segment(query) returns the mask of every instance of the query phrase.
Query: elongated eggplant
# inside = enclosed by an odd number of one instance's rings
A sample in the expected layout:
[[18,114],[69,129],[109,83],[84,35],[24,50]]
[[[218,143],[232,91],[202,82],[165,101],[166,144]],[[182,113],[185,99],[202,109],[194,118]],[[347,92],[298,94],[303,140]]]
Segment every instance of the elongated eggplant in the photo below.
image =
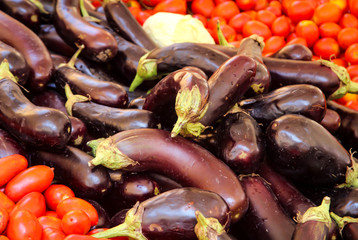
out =
[[206,218],[203,214],[198,211],[196,211],[197,224],[195,226],[194,230],[198,240],[232,240],[232,238],[226,233],[225,229],[216,218]]
[[118,50],[116,41],[110,33],[88,22],[81,16],[80,11],[79,0],[57,0],[56,5],[54,19],[54,25],[58,33],[64,40],[68,44],[75,48],[75,44],[82,45],[82,43],[85,47],[83,54],[90,59],[99,62],[106,62],[112,59],[116,54]]
[[136,129],[134,130],[129,130],[118,133],[106,139],[101,139],[93,141],[88,144],[94,149],[95,159],[90,163],[94,165],[103,165],[112,169],[121,169],[127,171],[141,172],[142,171],[153,171],[171,178],[184,186],[196,187],[215,192],[222,196],[229,206],[234,220],[240,219],[247,209],[247,202],[246,197],[237,178],[230,168],[205,149],[185,138],[179,136],[172,138],[169,131],[154,129]]
[[212,218],[216,218],[222,226],[229,227],[230,223],[230,212],[226,203],[218,194],[211,192],[194,188],[182,188],[172,190],[158,195],[143,202],[140,205],[136,204],[132,209],[127,212],[125,223],[117,226],[106,231],[92,235],[98,238],[108,238],[116,236],[128,236],[135,239],[148,239],[155,240],[160,239],[183,240],[196,239],[194,228],[197,222],[195,212],[200,211],[205,217]]
[[54,168],[55,178],[58,181],[70,187],[77,196],[92,199],[101,199],[110,189],[112,185],[107,170],[101,166],[93,168],[89,167],[88,164],[93,158],[93,157],[78,149],[73,147],[68,146],[58,152],[37,150],[31,154],[31,158],[32,164],[43,164]]
[[324,116],[320,123],[323,126],[330,132],[333,134],[337,132],[341,125],[341,118],[339,114],[335,111],[331,109],[327,108]]
[[42,147],[50,147],[61,148],[65,146],[69,140],[71,129],[71,124],[69,118],[62,112],[56,109],[36,106],[26,97],[25,97],[20,88],[13,80],[14,76],[10,73],[8,63],[4,60],[0,66],[0,92],[0,125],[19,140],[27,144]]
[[5,42],[0,41],[0,59],[1,63],[5,58],[9,62],[10,68],[11,73],[17,78],[17,82],[21,85],[25,84],[29,76],[29,71],[30,71],[29,67],[21,53],[19,52],[14,48],[9,45],[4,43]]
[[0,129],[0,158],[15,154],[19,154],[25,156],[29,155],[27,153],[27,152],[16,139],[13,138],[8,132],[3,129]]
[[148,50],[152,50],[157,47],[156,45],[147,34],[142,27],[131,13],[125,3],[121,1],[111,0],[105,0],[103,4],[104,9],[107,20],[111,26],[119,35],[128,40]]
[[28,83],[29,87],[34,90],[42,90],[46,85],[50,79],[52,74],[53,68],[52,60],[48,51],[46,47],[38,36],[32,31],[24,25],[18,21],[4,13],[5,12],[0,11],[0,40],[11,46],[17,50],[22,54],[26,61],[30,69],[30,73]]
[[268,160],[270,164],[277,172],[290,179],[296,184],[300,184],[304,183],[319,186],[337,184],[344,182],[346,171],[352,164],[351,156],[346,150],[328,130],[318,123],[306,117],[299,115],[288,114],[273,120],[266,130],[267,144],[267,150],[269,154]]
[[344,240],[353,240],[358,239],[358,218],[354,218],[347,216],[345,216],[341,217],[334,213],[335,212],[330,212],[331,217],[333,218],[338,225],[341,233]]
[[132,82],[129,90],[133,91],[145,80],[160,79],[162,75],[172,72],[187,66],[196,67],[204,71],[207,76],[211,76],[223,63],[229,59],[229,56],[217,50],[215,50],[207,46],[196,43],[184,42],[186,43],[175,43],[163,48],[157,48],[142,56],[138,64],[136,75]]
[[322,120],[326,111],[326,98],[322,91],[317,87],[306,84],[299,84],[297,85],[293,85],[282,87],[268,93],[242,100],[238,103],[239,107],[246,111],[259,122],[264,124],[266,126],[273,120],[286,114],[300,114],[319,122]]
[[243,55],[236,55],[224,62],[214,73],[208,80],[210,96],[209,95],[207,111],[200,121],[205,126],[210,126],[212,125],[238,102],[241,97],[245,94],[253,82],[256,73],[257,65],[256,61],[251,57]]
[[301,44],[291,44],[285,46],[271,56],[271,57],[285,59],[298,60],[307,61],[311,61],[313,55],[311,50],[307,47]]
[[239,113],[227,114],[218,127],[216,135],[218,145],[217,148],[217,155],[223,160],[238,174],[248,173],[252,173],[256,171],[261,163],[265,154],[265,147],[264,140],[261,129],[255,120],[248,114],[244,112],[237,112]]
[[257,175],[240,175],[241,182],[249,200],[249,209],[242,219],[237,224],[232,226],[232,234],[240,239],[245,234],[244,239],[248,239],[283,240],[291,239],[293,233],[295,228],[295,224],[292,219],[285,214],[276,197],[270,188],[269,184],[261,177]]

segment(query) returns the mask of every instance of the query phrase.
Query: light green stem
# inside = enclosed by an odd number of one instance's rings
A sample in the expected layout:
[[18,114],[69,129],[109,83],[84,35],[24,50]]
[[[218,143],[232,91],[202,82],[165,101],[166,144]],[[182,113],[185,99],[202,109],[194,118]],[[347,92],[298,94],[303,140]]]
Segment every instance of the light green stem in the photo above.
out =
[[346,175],[346,179],[345,183],[335,186],[338,188],[357,188],[358,186],[358,163],[354,160],[353,155],[352,153],[351,155],[351,161],[352,165],[347,167]]
[[78,57],[82,51],[85,47],[83,44],[79,46],[78,45],[78,49],[71,58],[68,63],[63,63],[58,66],[58,68],[62,67],[66,67],[65,66],[70,68],[75,69],[75,63],[78,58]]
[[329,212],[330,206],[330,198],[326,196],[327,197],[324,197],[320,206],[312,207],[310,208],[302,215],[297,216],[297,222],[300,223],[304,223],[308,221],[315,221],[322,222],[326,224],[329,229],[333,221],[332,220]]
[[39,9],[41,13],[46,14],[50,14],[44,7],[42,3],[38,0],[28,0],[31,2]]
[[213,240],[217,239],[220,234],[221,236],[224,232],[225,234],[225,229],[216,218],[205,218],[205,217],[201,212],[197,211],[195,213],[196,215],[197,223],[195,226],[194,230],[198,240]]
[[5,59],[1,62],[0,67],[0,79],[6,78],[11,80],[16,83],[18,83],[18,81],[16,77],[12,74],[10,70],[10,66],[7,59]]
[[85,6],[84,1],[85,0],[80,0],[79,5],[80,3],[80,9],[82,17],[88,21],[97,22],[101,22],[101,20],[92,16],[90,16]]
[[157,72],[157,64],[158,60],[156,59],[146,59],[149,54],[149,52],[141,57],[138,63],[137,71],[136,75],[129,88],[130,92],[134,91],[144,80],[149,80],[153,78],[157,77],[158,73]]
[[358,223],[358,218],[355,218],[348,216],[341,217],[334,213],[335,212],[330,212],[330,215],[337,224],[340,230],[341,231],[342,231],[345,225],[349,223]]
[[74,95],[71,90],[69,85],[67,84],[66,83],[64,90],[65,88],[65,92],[67,99],[67,100],[65,104],[65,107],[69,115],[72,116],[72,109],[74,104],[78,102],[83,102],[90,101],[90,98],[85,96],[79,95]]

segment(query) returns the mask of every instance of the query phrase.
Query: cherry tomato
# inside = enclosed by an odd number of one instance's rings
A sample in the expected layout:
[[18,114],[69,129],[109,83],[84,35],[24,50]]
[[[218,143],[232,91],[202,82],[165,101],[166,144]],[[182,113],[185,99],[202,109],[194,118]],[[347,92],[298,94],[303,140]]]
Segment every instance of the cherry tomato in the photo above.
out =
[[334,64],[344,67],[348,66],[347,65],[347,63],[344,59],[340,58],[334,58],[336,59],[331,59],[331,62],[336,63]]
[[66,238],[66,234],[61,230],[60,229],[50,228],[51,227],[43,229],[42,239],[40,240],[64,240]]
[[265,41],[265,46],[263,50],[263,54],[272,53],[274,53],[281,49],[281,48],[285,46],[286,43],[284,37],[277,36],[273,36],[269,38]]
[[42,228],[37,218],[30,212],[24,209],[20,209],[12,214],[10,216],[7,228],[7,236],[12,240],[22,240],[26,239],[37,240],[41,240],[42,232]]
[[253,34],[256,34],[263,37],[265,40],[272,36],[271,30],[270,30],[268,26],[261,22],[256,20],[253,20],[246,22],[243,28],[243,35],[244,37],[248,37]]
[[180,14],[184,14],[183,15],[187,13],[187,2],[184,0],[166,0],[161,2],[154,7],[154,13],[161,12],[168,12]]
[[348,13],[346,13],[341,17],[340,22],[340,26],[343,28],[351,27],[354,28],[358,28],[358,18],[352,14]]
[[194,14],[200,14],[207,18],[208,18],[212,15],[211,14],[215,7],[215,4],[213,0],[193,0],[192,4],[191,5],[191,9]]
[[307,47],[307,43],[306,39],[299,37],[297,37],[292,39],[289,41],[288,41],[286,45],[299,44],[301,44]]
[[306,39],[308,48],[309,47],[312,47],[319,38],[319,31],[318,27],[315,22],[314,22],[310,20],[305,20],[301,21],[297,24],[295,32],[297,35],[297,37],[301,37],[305,39]]
[[336,4],[328,2],[318,6],[314,11],[313,20],[317,25],[319,25],[326,22],[334,22],[338,23],[342,15],[342,11]]
[[337,57],[340,52],[339,46],[336,40],[332,38],[320,38],[315,44],[313,48],[314,54],[321,57],[322,58],[328,60],[332,58],[333,57]]
[[310,20],[312,17],[314,13],[314,7],[312,3],[308,1],[293,1],[288,7],[287,12],[287,16],[295,23],[297,23],[303,20]]
[[23,156],[18,154],[14,154],[6,157],[0,158],[0,186],[2,186],[9,182],[9,181],[19,173],[24,170],[28,167],[28,163],[27,159]]
[[62,201],[64,199],[75,196],[74,192],[67,186],[60,184],[53,184],[49,186],[44,193],[44,195],[48,208],[52,210],[56,210],[58,203]]
[[358,101],[351,101],[347,103],[346,102],[345,106],[354,110],[358,111]]
[[21,172],[17,175],[11,180],[7,183],[5,190],[6,195],[15,202],[21,199],[22,197],[31,192],[43,192],[51,183],[54,177],[53,169],[47,166],[43,165],[37,165],[29,168]]
[[343,105],[345,105],[349,102],[354,101],[358,101],[358,96],[357,94],[347,93],[343,96],[344,97],[334,100],[337,102]]
[[15,206],[15,204],[5,193],[1,192],[0,193],[0,206],[1,208],[5,208],[8,212],[9,214]]
[[46,216],[42,216],[38,218],[38,220],[43,229],[49,228],[61,230],[61,219],[57,218],[58,217]]
[[137,7],[132,6],[128,7],[128,9],[134,17],[135,18],[137,19],[139,14],[141,11],[142,10],[138,7]]
[[349,0],[349,7],[350,13],[357,17],[358,19],[358,0]]
[[261,22],[265,24],[270,27],[271,27],[272,24],[276,18],[277,18],[275,14],[267,10],[261,10],[257,12],[257,15],[256,19]]
[[20,199],[16,204],[14,208],[10,214],[20,209],[24,209],[29,211],[30,212],[36,217],[40,217],[44,215],[46,211],[46,204],[44,196],[41,193],[37,192],[30,192]]
[[91,222],[87,214],[81,210],[74,210],[67,212],[62,218],[61,223],[61,227],[64,233],[68,235],[73,234],[87,234],[91,227]]
[[218,17],[214,17],[209,20],[208,23],[207,27],[210,29],[212,29],[216,31],[217,25],[217,21],[221,22],[220,23],[220,26],[228,24],[227,23],[227,22],[224,18],[217,16]]
[[9,240],[9,238],[5,237],[7,236],[1,235],[0,236],[0,240]]
[[341,30],[338,34],[337,39],[339,44],[341,48],[346,49],[351,45],[355,43],[358,43],[358,29],[356,28],[352,28],[348,27],[350,28],[345,28]]
[[287,17],[285,16],[279,16],[281,17],[277,17],[272,24],[271,28],[272,32],[273,35],[286,37],[289,35],[290,31],[290,23]]
[[163,0],[141,0],[141,4],[146,5],[144,6],[154,7]]
[[257,11],[262,10],[268,7],[268,3],[267,0],[256,0],[256,4],[254,9]]
[[239,13],[230,19],[229,24],[237,33],[242,33],[242,31],[244,24],[252,19],[250,15],[244,12],[243,13]]
[[57,211],[46,211],[45,216],[49,216],[53,217],[58,218],[58,216],[56,212]]
[[282,13],[281,9],[275,6],[269,6],[265,9],[271,12],[277,17],[278,17],[282,15]]
[[336,39],[338,35],[339,31],[340,33],[341,27],[337,24],[332,22],[328,22],[320,25],[319,28],[320,35],[322,38],[327,37],[334,38]]
[[136,19],[139,23],[141,25],[145,24],[143,23],[152,15],[149,12],[145,11],[140,11],[137,16]]
[[67,198],[61,201],[58,205],[56,211],[59,217],[60,218],[61,218],[68,212],[74,210],[81,210],[85,212],[89,217],[91,221],[91,226],[95,226],[98,222],[98,214],[95,208],[88,202],[80,198],[74,197],[70,197],[72,198]]
[[3,233],[7,226],[9,218],[9,215],[6,209],[1,207],[0,208],[0,234]]
[[[232,42],[236,40],[236,33],[234,29],[230,26],[225,24],[226,25],[220,25],[220,28],[225,38],[228,42]],[[213,33],[212,37],[213,37],[216,43],[219,43],[218,35],[216,30],[214,30]]]
[[200,14],[195,14],[193,15],[192,16],[192,17],[197,19],[202,22],[202,23],[204,27],[207,27],[208,23],[207,18]]
[[227,1],[222,3],[221,3],[214,8],[211,14],[211,17],[214,17],[219,16],[225,18],[227,22],[228,21],[234,16],[240,12],[239,8],[238,7],[235,3],[234,1]]
[[354,43],[356,44],[353,44],[349,47],[346,49],[345,53],[345,57],[346,61],[353,65],[354,65],[358,64],[358,43]]
[[256,20],[257,12],[253,10],[248,10],[250,11],[246,11],[244,12],[251,16],[252,20]]
[[347,70],[351,78],[351,79],[358,76],[358,65],[351,65],[347,67]]
[[246,11],[254,9],[255,5],[256,7],[256,1],[258,0],[236,0],[236,3],[240,10]]

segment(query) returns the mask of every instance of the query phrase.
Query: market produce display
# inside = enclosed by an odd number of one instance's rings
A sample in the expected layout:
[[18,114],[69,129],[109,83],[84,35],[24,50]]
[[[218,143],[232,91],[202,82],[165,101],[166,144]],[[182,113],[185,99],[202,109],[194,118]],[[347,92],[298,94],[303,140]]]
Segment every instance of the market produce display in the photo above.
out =
[[196,240],[238,239],[269,240],[331,239],[358,240],[358,161],[356,157],[358,144],[358,0],[140,0],[2,0],[0,6],[0,240],[89,240],[93,239],[136,240]]

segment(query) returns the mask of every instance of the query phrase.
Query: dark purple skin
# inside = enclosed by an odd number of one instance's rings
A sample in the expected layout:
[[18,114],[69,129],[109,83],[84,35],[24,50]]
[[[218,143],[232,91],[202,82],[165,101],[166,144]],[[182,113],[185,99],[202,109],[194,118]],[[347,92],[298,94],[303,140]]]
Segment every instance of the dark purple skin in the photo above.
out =
[[264,63],[268,69],[271,75],[271,84],[270,88],[271,90],[279,88],[283,86],[291,85],[296,84],[310,84],[320,88],[326,96],[330,96],[334,92],[340,87],[340,81],[337,75],[328,67],[322,64],[318,61],[305,61],[284,59],[274,58],[264,58]]
[[[125,171],[136,172],[148,171],[158,173],[168,177],[185,186],[190,187],[194,187],[218,193],[228,204],[232,213],[233,220],[237,220],[243,216],[246,211],[248,206],[247,200],[239,181],[233,171],[224,163],[202,147],[184,138],[179,136],[172,138],[169,131],[157,129],[135,129],[118,133],[107,139],[112,142],[111,146],[139,164],[118,167]],[[97,151],[96,158],[91,164],[100,164],[101,153]]]
[[307,221],[309,222],[301,223],[296,224],[296,228],[292,238],[292,240],[304,240],[308,239],[313,240],[331,239],[333,240],[335,239],[329,237],[330,231],[329,233],[329,228],[325,223],[317,221]]
[[291,183],[284,177],[275,171],[266,163],[265,163],[260,166],[260,168],[257,173],[262,177],[269,183],[271,188],[281,205],[292,219],[297,217],[298,213],[302,214],[305,213],[308,208],[316,206],[311,200],[306,197]]
[[232,234],[239,239],[245,234],[244,240],[245,239],[285,240],[290,239],[295,229],[295,224],[293,220],[285,214],[276,197],[270,188],[270,185],[261,177],[257,175],[245,175],[241,177],[241,182],[249,200],[249,208],[247,212],[244,216],[241,221],[231,227],[229,231],[233,230]]
[[141,96],[140,96],[136,98],[135,98],[129,102],[128,107],[129,108],[139,109],[143,109],[143,106],[146,100],[146,98]]
[[52,75],[53,69],[53,64],[49,53],[46,47],[38,36],[32,31],[24,25],[18,21],[1,11],[0,12],[0,40],[11,46],[20,52],[24,58],[28,65],[30,70],[29,77],[27,82],[30,89],[37,91],[43,90],[50,79]]
[[121,210],[116,213],[111,217],[110,222],[111,222],[110,226],[111,228],[121,224],[124,222],[126,216],[126,212],[127,213],[129,209],[125,209]]
[[142,27],[131,13],[125,3],[121,1],[111,0],[105,2],[103,6],[105,12],[106,18],[111,27],[121,36],[129,41],[133,42],[135,44],[148,50],[151,50],[157,47],[157,46],[144,30]]
[[[66,64],[69,60],[68,58],[62,55],[57,54],[53,53],[50,54],[55,70],[56,69],[62,64]],[[53,83],[52,80],[51,83]]]
[[208,101],[208,108],[204,116],[200,121],[204,126],[211,126],[239,101],[240,98],[243,97],[253,82],[255,77],[257,65],[256,61],[251,57],[243,55],[236,55],[223,63],[211,76],[208,80],[210,95]]
[[35,32],[38,32],[40,28],[40,10],[33,3],[28,0],[4,0],[0,1],[0,9],[19,21]]
[[146,110],[134,109],[123,109],[105,106],[91,102],[78,102],[73,105],[72,112],[73,116],[79,118],[85,123],[88,130],[93,136],[98,137],[108,137],[121,131],[132,129],[143,128],[156,128],[158,123],[155,115],[151,112]]
[[298,114],[303,115],[318,122],[322,120],[325,114],[326,108],[326,98],[322,91],[317,87],[306,84],[300,84],[298,85],[293,85],[282,87],[265,94],[260,95],[240,101],[238,104],[240,108],[247,112],[255,119],[266,126],[273,120],[286,114]]
[[9,45],[4,43],[5,42],[0,41],[0,62],[1,62],[5,59],[7,59],[9,63],[11,73],[17,78],[20,85],[24,85],[26,82],[29,76],[29,71],[30,71],[29,67],[21,53],[19,52],[14,48]]
[[265,154],[265,145],[261,129],[255,120],[248,114],[244,112],[239,112],[237,113],[230,114],[224,117],[217,130],[216,136],[218,145],[217,148],[217,155],[228,164],[233,171],[238,174],[248,173],[252,173],[256,171],[260,165]]
[[75,44],[82,45],[82,43],[85,47],[82,54],[88,58],[97,62],[106,62],[112,59],[116,55],[118,50],[116,41],[112,34],[105,30],[86,21],[81,15],[79,5],[79,0],[58,0],[56,3],[54,18],[54,25],[57,32],[66,43],[75,48]]
[[99,104],[111,107],[119,108],[123,108],[127,107],[128,103],[128,96],[126,91],[120,84],[112,82],[97,79],[86,74],[76,69],[69,67],[65,65],[56,69],[53,77],[57,87],[64,95],[64,88],[67,83],[69,85],[74,94],[89,96],[92,101]]
[[337,132],[341,125],[341,118],[339,114],[335,111],[331,109],[327,108],[324,116],[320,123],[323,126],[331,133],[333,134]]
[[271,56],[271,57],[285,59],[298,60],[307,61],[311,61],[313,55],[311,50],[307,47],[301,44],[291,44],[285,46]]
[[330,194],[332,202],[331,203],[331,211],[335,213],[340,216],[348,216],[356,218],[358,218],[358,189],[356,188],[335,188]]
[[345,182],[345,176],[347,169],[352,164],[350,155],[347,151],[337,140],[332,134],[321,125],[315,121],[301,115],[287,114],[271,122],[266,131],[268,158],[268,162],[277,172],[290,179],[294,184],[307,184],[311,186],[331,186],[335,184],[339,184]]
[[349,223],[345,225],[342,231],[342,235],[344,240],[354,240],[358,239],[358,223]]
[[19,154],[25,156],[29,155],[28,154],[18,141],[11,136],[8,132],[2,129],[0,129],[0,158],[15,154]]
[[40,165],[42,164],[54,168],[55,178],[57,181],[70,187],[74,192],[76,196],[95,200],[100,199],[111,190],[112,184],[108,173],[106,169],[100,166],[98,167],[92,168],[88,166],[88,162],[92,160],[93,157],[78,149],[73,147],[67,146],[67,147],[57,152],[47,150],[47,151],[36,150],[31,153],[31,158],[32,164]]
[[91,229],[102,228],[109,228],[111,223],[110,220],[110,218],[106,211],[102,206],[102,205],[92,199],[84,199],[87,201],[95,208],[98,214],[98,223],[94,226],[91,227]]

